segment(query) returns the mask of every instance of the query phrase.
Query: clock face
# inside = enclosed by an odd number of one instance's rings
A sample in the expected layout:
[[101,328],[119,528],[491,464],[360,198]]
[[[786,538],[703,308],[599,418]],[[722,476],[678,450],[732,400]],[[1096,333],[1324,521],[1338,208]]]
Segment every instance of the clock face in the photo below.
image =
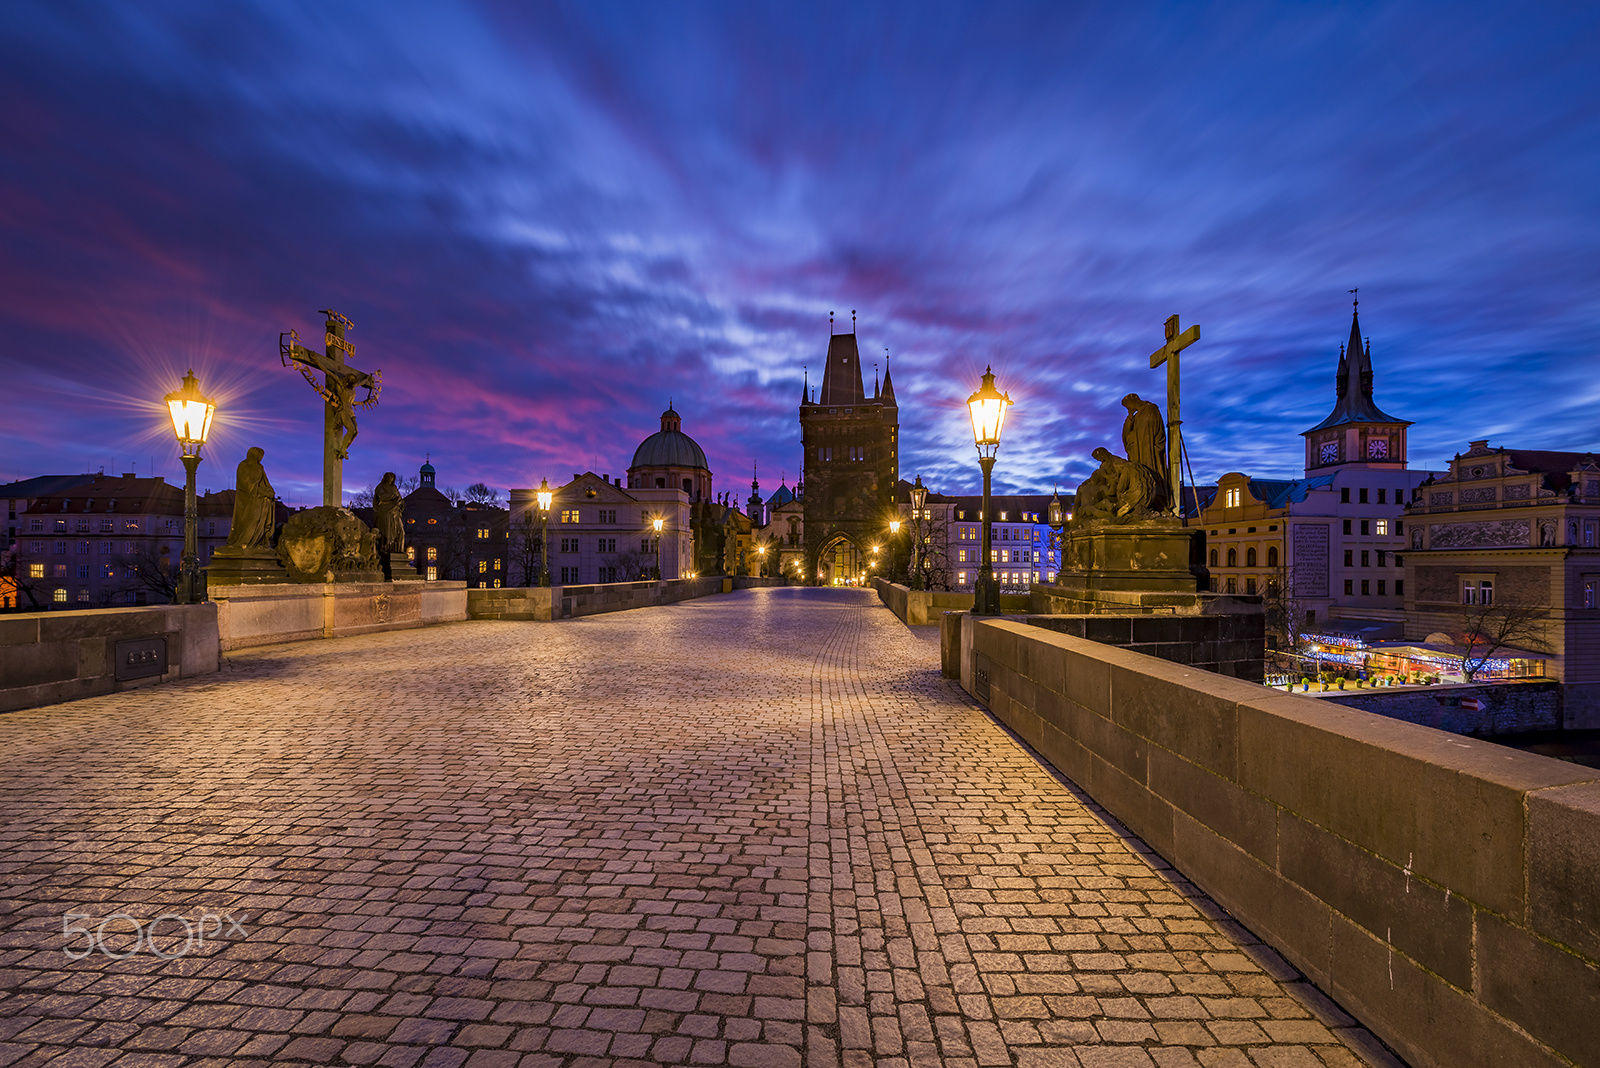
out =
[[1332,463],[1338,461],[1339,451],[1339,446],[1337,441],[1329,441],[1323,443],[1320,447],[1320,460],[1324,463]]
[[1388,455],[1388,439],[1378,438],[1369,440],[1367,444],[1368,457],[1371,459],[1385,459]]

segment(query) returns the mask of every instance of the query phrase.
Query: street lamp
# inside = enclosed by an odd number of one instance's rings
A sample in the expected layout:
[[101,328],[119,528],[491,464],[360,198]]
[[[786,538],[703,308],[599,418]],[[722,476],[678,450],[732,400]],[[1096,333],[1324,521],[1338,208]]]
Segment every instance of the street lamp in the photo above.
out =
[[928,490],[923,484],[919,474],[910,490],[912,506],[913,539],[914,543],[914,570],[912,575],[911,588],[920,590],[923,584],[922,567],[922,548],[923,542],[921,522],[927,518],[924,513]]
[[207,439],[216,405],[199,391],[197,382],[191,368],[183,378],[181,387],[165,396],[174,432],[180,447],[180,457],[186,472],[184,507],[184,545],[176,594],[177,604],[195,603],[199,582],[197,544],[196,470],[201,458],[200,451]]
[[765,558],[767,551],[767,545],[763,543],[757,545],[756,550],[759,559],[758,566],[758,577],[765,577]]
[[968,404],[975,442],[983,475],[981,562],[976,584],[973,613],[977,615],[999,615],[999,598],[991,563],[991,476],[1000,442],[1006,408],[1012,403],[1008,395],[995,389],[992,368],[986,367],[979,389],[969,396]]
[[652,525],[655,535],[655,547],[657,570],[657,581],[662,579],[661,558],[661,539],[664,526],[664,519],[659,516],[652,518]]
[[550,570],[548,566],[548,537],[547,533],[548,517],[553,504],[553,492],[549,486],[547,479],[542,478],[540,486],[536,493],[536,499],[540,520],[540,571],[537,584],[542,587],[548,587],[551,581]]

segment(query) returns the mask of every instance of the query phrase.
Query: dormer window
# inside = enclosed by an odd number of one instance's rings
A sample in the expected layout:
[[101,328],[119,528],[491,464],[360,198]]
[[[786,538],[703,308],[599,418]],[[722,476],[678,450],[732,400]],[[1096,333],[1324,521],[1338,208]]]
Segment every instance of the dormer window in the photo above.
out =
[[1240,507],[1242,496],[1241,489],[1237,487],[1233,487],[1225,490],[1224,497],[1224,505],[1229,508]]

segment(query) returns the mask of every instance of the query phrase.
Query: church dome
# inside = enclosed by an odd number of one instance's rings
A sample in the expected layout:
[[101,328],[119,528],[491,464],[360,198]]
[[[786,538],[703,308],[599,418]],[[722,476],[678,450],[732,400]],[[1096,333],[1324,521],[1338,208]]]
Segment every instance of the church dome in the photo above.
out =
[[647,437],[636,449],[630,468],[650,468],[673,467],[709,469],[706,455],[694,439],[681,431],[681,417],[670,407],[661,415],[661,430]]

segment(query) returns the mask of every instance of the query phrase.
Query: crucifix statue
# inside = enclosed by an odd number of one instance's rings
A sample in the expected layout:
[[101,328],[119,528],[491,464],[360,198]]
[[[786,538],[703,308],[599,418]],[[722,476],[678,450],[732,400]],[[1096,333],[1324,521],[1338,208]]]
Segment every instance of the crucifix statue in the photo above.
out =
[[1167,383],[1167,436],[1169,495],[1169,505],[1174,516],[1181,516],[1181,445],[1179,407],[1179,352],[1200,339],[1199,325],[1193,325],[1179,333],[1179,315],[1170,315],[1164,323],[1165,340],[1163,346],[1151,354],[1150,365],[1152,369],[1165,364]]
[[[365,372],[346,364],[346,358],[354,356],[354,348],[346,339],[346,332],[354,327],[347,318],[330,309],[322,309],[326,318],[324,351],[320,353],[302,346],[295,330],[280,335],[280,355],[284,365],[297,367],[309,383],[324,400],[323,485],[323,506],[342,507],[342,465],[358,432],[355,411],[375,405],[381,390],[381,372]],[[357,389],[365,389],[365,396],[357,401],[355,396]]]

